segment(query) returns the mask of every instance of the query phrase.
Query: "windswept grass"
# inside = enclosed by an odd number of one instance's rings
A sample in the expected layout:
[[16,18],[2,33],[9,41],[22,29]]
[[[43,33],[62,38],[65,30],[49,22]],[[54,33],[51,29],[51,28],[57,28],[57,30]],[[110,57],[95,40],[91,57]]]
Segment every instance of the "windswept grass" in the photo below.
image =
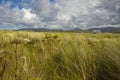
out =
[[0,80],[120,80],[120,34],[113,34],[107,33],[101,34],[71,33],[48,33],[26,32],[0,31]]

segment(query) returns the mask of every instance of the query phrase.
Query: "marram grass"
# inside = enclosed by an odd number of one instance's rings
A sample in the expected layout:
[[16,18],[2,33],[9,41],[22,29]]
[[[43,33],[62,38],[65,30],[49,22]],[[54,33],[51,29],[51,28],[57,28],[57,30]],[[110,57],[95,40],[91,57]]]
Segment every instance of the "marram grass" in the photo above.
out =
[[107,33],[101,34],[71,33],[61,33],[43,32],[38,33],[36,32],[25,32],[19,31],[21,32],[5,31],[0,31],[0,80],[120,80],[120,34],[113,34]]

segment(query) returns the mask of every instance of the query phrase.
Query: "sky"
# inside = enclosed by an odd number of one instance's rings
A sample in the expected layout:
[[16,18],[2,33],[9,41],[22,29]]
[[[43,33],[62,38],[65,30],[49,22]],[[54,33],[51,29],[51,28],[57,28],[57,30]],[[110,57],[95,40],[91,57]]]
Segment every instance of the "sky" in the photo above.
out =
[[11,29],[30,28],[40,28],[59,29],[72,29],[77,28],[86,29],[90,28],[111,27],[120,27],[120,0],[0,0],[0,29]]

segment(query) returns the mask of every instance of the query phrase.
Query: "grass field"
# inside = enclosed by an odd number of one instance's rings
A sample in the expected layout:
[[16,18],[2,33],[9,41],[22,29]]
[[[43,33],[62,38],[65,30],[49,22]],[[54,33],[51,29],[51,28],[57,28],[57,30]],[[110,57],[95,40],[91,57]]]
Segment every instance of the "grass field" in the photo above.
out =
[[72,33],[44,32],[24,32],[20,31],[18,32],[12,31],[0,31],[0,80],[120,80],[120,34],[103,33],[99,34],[81,33]]

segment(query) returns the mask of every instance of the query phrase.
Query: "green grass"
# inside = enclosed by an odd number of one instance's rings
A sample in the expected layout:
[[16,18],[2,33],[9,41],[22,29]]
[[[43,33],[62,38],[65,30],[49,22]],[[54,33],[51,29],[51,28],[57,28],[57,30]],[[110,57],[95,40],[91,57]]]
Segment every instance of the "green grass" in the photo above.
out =
[[40,32],[26,32],[18,31],[20,32],[10,31],[0,31],[0,80],[120,80],[120,34],[116,34],[106,33],[99,34],[79,33],[70,33]]

